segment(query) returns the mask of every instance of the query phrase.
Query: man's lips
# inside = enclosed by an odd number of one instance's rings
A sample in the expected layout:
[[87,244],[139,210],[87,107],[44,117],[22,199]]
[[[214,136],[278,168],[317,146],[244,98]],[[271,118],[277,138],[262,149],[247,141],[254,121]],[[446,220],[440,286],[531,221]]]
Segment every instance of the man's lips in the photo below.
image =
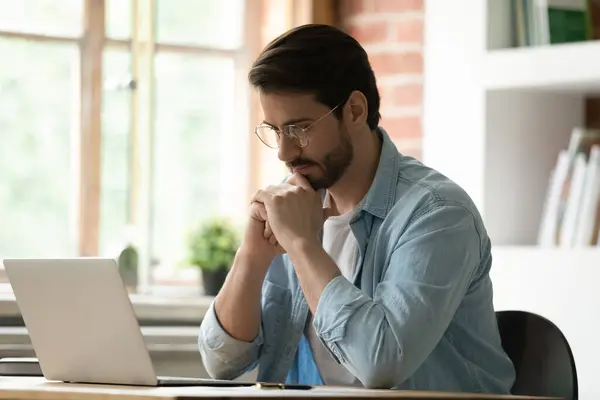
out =
[[313,164],[302,164],[304,165],[300,165],[292,167],[292,171],[300,173],[305,172],[312,167],[313,167]]

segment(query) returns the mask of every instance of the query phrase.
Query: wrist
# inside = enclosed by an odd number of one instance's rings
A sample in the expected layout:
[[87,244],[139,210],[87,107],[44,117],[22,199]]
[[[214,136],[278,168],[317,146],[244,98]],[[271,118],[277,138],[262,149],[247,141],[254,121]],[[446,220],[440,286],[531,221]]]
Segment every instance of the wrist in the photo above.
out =
[[256,251],[250,247],[246,246],[242,242],[242,244],[238,249],[236,253],[234,263],[250,267],[251,269],[267,270],[273,259],[269,254],[265,255],[265,253]]
[[318,252],[323,250],[322,244],[318,238],[311,239],[305,238],[297,238],[292,242],[291,249],[288,250],[288,254],[290,255],[290,258],[301,257],[299,256],[315,254]]

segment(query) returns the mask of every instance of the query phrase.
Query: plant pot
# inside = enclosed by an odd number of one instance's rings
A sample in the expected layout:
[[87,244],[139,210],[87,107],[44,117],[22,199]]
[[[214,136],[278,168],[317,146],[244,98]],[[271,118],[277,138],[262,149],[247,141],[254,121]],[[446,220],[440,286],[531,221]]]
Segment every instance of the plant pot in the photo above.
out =
[[202,270],[202,277],[204,292],[205,295],[210,296],[216,296],[223,285],[229,269],[221,268],[214,270]]

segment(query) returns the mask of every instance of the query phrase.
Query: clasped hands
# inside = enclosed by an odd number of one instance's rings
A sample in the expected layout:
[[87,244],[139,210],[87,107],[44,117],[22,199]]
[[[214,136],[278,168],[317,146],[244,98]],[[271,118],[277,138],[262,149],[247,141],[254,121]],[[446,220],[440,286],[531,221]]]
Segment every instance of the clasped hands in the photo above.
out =
[[259,190],[252,196],[251,203],[259,203],[267,214],[263,216],[265,224],[264,236],[272,245],[276,245],[281,253],[289,253],[298,246],[306,243],[310,244],[319,242],[319,234],[324,222],[331,214],[330,208],[323,208],[322,197],[322,190],[315,191],[303,175],[295,173],[284,183],[267,187],[266,189]]

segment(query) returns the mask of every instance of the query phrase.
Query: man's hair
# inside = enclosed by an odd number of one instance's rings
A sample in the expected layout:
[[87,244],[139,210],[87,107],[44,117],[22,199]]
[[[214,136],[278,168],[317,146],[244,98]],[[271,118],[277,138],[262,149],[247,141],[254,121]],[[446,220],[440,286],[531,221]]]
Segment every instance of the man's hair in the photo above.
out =
[[[366,52],[355,39],[341,30],[332,26],[317,24],[308,24],[290,30],[269,43],[254,63],[248,75],[249,83],[265,93],[302,93],[313,94],[317,101],[332,108],[347,100],[352,91],[361,91],[366,98],[368,105],[367,124],[372,131],[378,126],[380,118],[380,98],[375,77]],[[339,120],[342,111],[341,107],[334,112]]]

